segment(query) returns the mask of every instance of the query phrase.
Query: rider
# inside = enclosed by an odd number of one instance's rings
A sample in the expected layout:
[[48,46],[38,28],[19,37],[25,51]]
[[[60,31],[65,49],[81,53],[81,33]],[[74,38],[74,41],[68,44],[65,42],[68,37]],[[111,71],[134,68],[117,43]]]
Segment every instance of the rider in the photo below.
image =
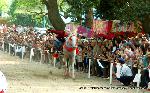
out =
[[56,34],[56,37],[54,41],[54,45],[56,48],[56,50],[61,50],[62,48],[62,46],[65,41],[65,37],[69,36],[68,35],[68,33],[63,30],[54,30],[48,29],[47,33],[52,33]]

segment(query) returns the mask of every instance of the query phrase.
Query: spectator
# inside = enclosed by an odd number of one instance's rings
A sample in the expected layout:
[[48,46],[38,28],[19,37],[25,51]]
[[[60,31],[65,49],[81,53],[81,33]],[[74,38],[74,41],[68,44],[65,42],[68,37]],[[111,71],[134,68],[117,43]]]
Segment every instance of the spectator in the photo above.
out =
[[120,77],[117,78],[117,80],[118,80],[126,86],[131,85],[129,84],[133,81],[133,77],[131,69],[125,64],[125,60],[122,58],[118,58],[119,61],[121,65],[120,73]]

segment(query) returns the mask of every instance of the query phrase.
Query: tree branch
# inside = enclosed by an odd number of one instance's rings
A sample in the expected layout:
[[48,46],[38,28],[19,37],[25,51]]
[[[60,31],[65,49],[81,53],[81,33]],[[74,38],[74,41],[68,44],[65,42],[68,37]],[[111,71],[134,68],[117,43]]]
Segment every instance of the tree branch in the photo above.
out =
[[50,7],[47,0],[42,0],[42,1],[47,7],[48,9]]

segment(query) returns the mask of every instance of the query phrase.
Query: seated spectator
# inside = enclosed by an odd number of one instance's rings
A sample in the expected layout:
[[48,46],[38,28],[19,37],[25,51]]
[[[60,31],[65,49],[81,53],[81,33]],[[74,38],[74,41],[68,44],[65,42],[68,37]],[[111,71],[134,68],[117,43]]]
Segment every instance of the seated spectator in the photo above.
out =
[[126,86],[130,85],[130,84],[133,80],[133,75],[131,69],[125,64],[125,60],[122,58],[118,58],[119,61],[121,65],[120,73],[120,77],[117,77],[117,81],[118,80]]

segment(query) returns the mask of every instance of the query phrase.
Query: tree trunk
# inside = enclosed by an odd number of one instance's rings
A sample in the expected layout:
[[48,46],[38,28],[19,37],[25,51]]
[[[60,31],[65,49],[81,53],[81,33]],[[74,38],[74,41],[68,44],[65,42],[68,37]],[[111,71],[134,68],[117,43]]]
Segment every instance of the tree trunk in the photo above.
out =
[[90,28],[92,28],[93,24],[93,9],[91,7],[88,11],[87,9],[86,20],[86,26]]
[[57,5],[57,0],[43,0],[45,5],[46,5],[48,12],[48,17],[51,23],[56,30],[65,30],[65,26],[66,26],[59,13],[58,4]]
[[147,15],[145,16],[143,21],[141,21],[142,23],[143,28],[144,32],[150,34],[150,15]]

